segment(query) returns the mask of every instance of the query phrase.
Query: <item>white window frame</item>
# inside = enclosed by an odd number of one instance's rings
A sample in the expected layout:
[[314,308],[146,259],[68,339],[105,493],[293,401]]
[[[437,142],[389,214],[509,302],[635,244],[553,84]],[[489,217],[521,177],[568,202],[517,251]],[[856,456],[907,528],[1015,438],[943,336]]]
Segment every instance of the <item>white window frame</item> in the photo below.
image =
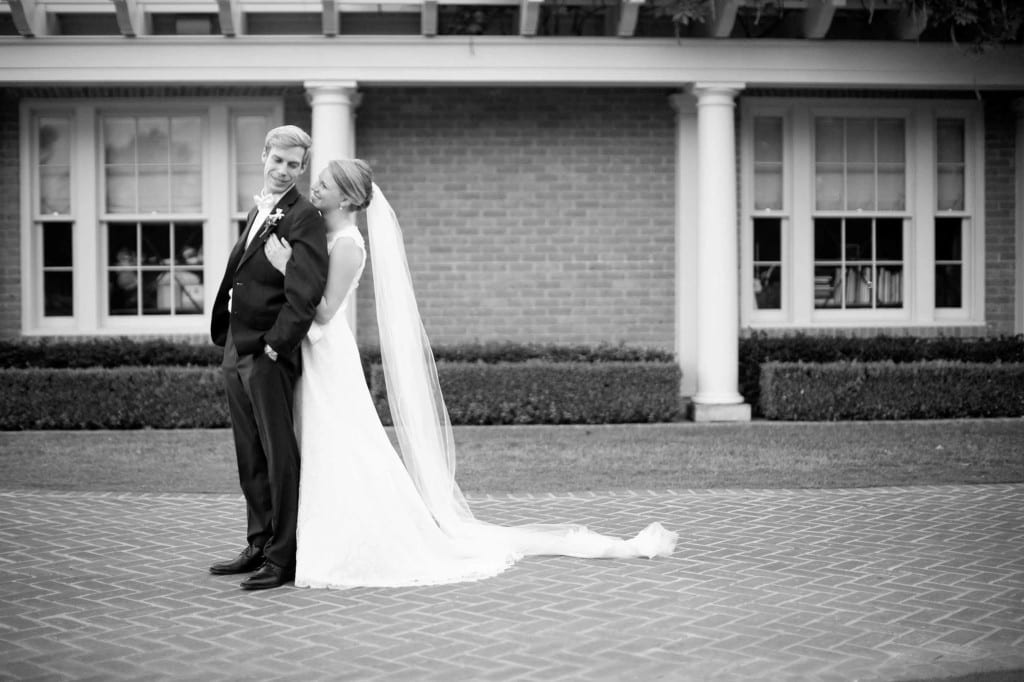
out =
[[[965,100],[817,98],[802,99],[749,97],[742,100],[740,146],[741,326],[758,328],[968,326],[984,326],[984,132],[981,104]],[[904,211],[863,212],[864,217],[902,217],[904,228],[904,276],[903,307],[898,309],[815,309],[814,304],[814,216],[828,213],[815,210],[814,143],[814,119],[821,116],[881,118],[900,117],[906,121],[906,203]],[[754,211],[753,129],[755,116],[783,117],[783,211]],[[934,306],[934,217],[946,215],[964,218],[963,262],[964,270],[963,308],[943,309]],[[936,208],[936,121],[941,118],[962,118],[965,123],[965,210],[939,213]],[[757,310],[753,294],[753,224],[758,216],[782,219],[783,293],[779,310]],[[850,212],[834,212],[848,217]]]
[[[139,99],[117,98],[83,99],[25,99],[20,106],[20,129],[30,133],[20,136],[20,160],[22,335],[101,336],[137,336],[177,334],[204,335],[209,331],[210,310],[231,248],[237,239],[237,213],[234,209],[235,185],[231,120],[234,113],[265,114],[272,125],[279,125],[283,119],[283,103],[280,98],[151,98]],[[169,315],[115,316],[107,314],[108,282],[105,248],[108,218],[103,207],[104,187],[100,123],[104,115],[117,114],[137,116],[149,113],[177,115],[196,114],[202,118],[202,212],[189,218],[203,223],[203,290],[204,310],[202,315]],[[37,119],[47,116],[67,116],[71,123],[71,203],[74,315],[50,318],[44,315],[41,268],[41,240],[35,226],[39,220],[35,128]],[[140,217],[134,214],[123,216],[129,220]],[[258,156],[260,149],[250,151]]]

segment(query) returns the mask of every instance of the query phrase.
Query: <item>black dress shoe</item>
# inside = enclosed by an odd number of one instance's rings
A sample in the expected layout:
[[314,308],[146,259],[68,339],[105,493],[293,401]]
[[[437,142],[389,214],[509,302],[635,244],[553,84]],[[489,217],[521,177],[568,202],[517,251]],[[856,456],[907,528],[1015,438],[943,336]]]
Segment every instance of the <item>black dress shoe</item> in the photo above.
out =
[[242,589],[251,590],[266,589],[278,587],[294,579],[294,569],[285,569],[266,560],[257,572],[245,579],[240,585]]
[[234,560],[218,563],[213,565],[208,569],[212,574],[219,575],[227,575],[251,572],[256,570],[264,563],[264,557],[262,549],[252,546],[248,546]]

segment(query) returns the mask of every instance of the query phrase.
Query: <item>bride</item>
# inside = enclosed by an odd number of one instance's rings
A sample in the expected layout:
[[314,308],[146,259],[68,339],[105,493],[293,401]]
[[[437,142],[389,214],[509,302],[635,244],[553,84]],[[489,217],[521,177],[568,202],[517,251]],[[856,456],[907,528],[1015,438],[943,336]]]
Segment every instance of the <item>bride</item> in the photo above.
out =
[[[311,200],[325,218],[330,265],[325,294],[318,307],[314,324],[302,345],[303,371],[295,402],[296,426],[302,455],[295,585],[318,588],[427,585],[476,580],[496,575],[527,555],[562,555],[590,558],[650,557],[670,555],[678,537],[655,522],[629,540],[605,536],[576,525],[499,526],[475,519],[455,480],[455,457],[451,426],[438,385],[433,356],[416,305],[399,225],[393,210],[373,180],[370,166],[358,159],[330,161],[311,190]],[[345,317],[366,263],[366,247],[355,220],[358,212],[365,209],[382,359],[390,407],[401,455],[395,449],[379,419],[367,387],[355,339]],[[291,247],[275,237],[266,244],[267,255],[276,268],[285,272]]]

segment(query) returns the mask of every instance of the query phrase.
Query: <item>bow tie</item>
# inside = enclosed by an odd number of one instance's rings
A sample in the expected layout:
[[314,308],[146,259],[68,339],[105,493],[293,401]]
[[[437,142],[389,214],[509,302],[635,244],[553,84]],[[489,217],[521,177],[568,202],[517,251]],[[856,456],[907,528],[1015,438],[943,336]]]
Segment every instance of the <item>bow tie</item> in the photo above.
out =
[[257,194],[253,196],[256,207],[261,211],[268,213],[276,206],[278,199],[274,194]]

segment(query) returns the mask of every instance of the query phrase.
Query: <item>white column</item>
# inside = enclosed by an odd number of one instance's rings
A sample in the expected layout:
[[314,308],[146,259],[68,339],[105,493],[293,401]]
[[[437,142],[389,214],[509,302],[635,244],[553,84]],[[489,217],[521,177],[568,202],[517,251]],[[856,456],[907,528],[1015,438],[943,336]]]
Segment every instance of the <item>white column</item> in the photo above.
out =
[[738,390],[739,382],[738,366],[739,300],[737,174],[735,151],[735,98],[744,84],[732,83],[695,83],[691,90],[697,97],[698,172],[697,239],[697,389],[690,411],[694,421],[745,421],[750,419],[750,406],[745,404]]
[[676,113],[675,216],[675,354],[682,373],[680,396],[691,397],[696,393],[698,360],[697,351],[697,205],[699,197],[697,188],[698,168],[696,152],[697,146],[697,110],[695,97],[687,92],[669,95],[669,101]]
[[[304,83],[311,108],[311,131],[312,143],[310,163],[311,184],[315,184],[319,174],[327,165],[330,160],[354,157],[356,148],[355,113],[361,98],[354,81],[312,81]],[[350,305],[347,309],[347,319],[354,335],[357,335],[356,305]]]
[[1024,334],[1024,98],[1014,101],[1014,110],[1016,114],[1016,149],[1015,208],[1015,273],[1014,334]]

